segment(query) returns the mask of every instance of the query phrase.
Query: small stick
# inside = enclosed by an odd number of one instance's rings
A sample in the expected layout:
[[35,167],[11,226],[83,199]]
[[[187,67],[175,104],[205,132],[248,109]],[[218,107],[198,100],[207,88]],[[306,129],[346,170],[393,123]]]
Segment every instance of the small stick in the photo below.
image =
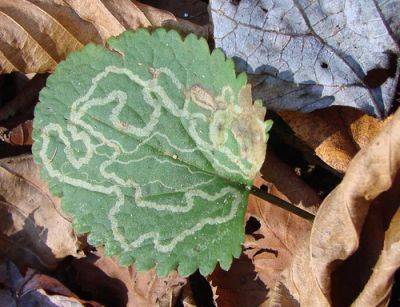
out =
[[297,215],[312,222],[314,220],[315,216],[312,214],[288,202],[269,193],[268,193],[264,187],[258,188],[253,186],[250,191],[250,193],[279,207]]

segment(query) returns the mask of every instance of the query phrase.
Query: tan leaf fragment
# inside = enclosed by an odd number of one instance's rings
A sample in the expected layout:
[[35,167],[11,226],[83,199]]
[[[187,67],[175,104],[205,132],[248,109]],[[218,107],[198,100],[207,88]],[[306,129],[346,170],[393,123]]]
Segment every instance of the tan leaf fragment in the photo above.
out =
[[[396,255],[398,235],[392,236],[392,229],[398,229],[398,215],[396,215],[386,235],[386,240],[380,260],[372,258],[377,248],[383,249],[381,245],[383,240],[379,241],[381,230],[376,231],[377,227],[383,229],[386,221],[390,220],[391,212],[399,207],[400,191],[399,171],[400,167],[400,111],[397,111],[390,122],[383,128],[377,137],[357,154],[351,162],[342,182],[326,197],[318,212],[311,231],[309,240],[305,240],[296,253],[293,263],[284,273],[285,278],[281,280],[281,288],[285,289],[303,306],[345,306],[356,300],[358,293],[352,293],[355,284],[362,291],[360,297],[361,302],[369,295],[374,296],[374,301],[383,305],[387,300],[388,292],[391,286],[393,272],[399,266],[398,257],[394,261],[391,257]],[[381,269],[383,264],[389,271],[374,272],[371,276],[371,268]],[[364,258],[371,258],[374,262],[368,264]],[[379,213],[383,216],[378,218]]]
[[133,266],[129,267],[124,267],[120,266],[117,260],[113,258],[104,256],[102,248],[85,258],[74,260],[73,266],[78,273],[76,283],[81,286],[84,290],[92,294],[98,301],[107,300],[110,296],[117,298],[112,302],[108,302],[114,305],[133,306],[174,306],[181,292],[182,288],[186,283],[186,279],[179,276],[176,271],[171,272],[167,277],[157,277],[156,273],[154,269],[146,272],[137,272]]
[[0,73],[6,73],[14,71],[20,71],[25,73],[38,72],[46,72],[54,70],[56,64],[65,58],[68,53],[79,49],[89,42],[104,44],[109,37],[118,35],[127,29],[136,29],[140,27],[171,27],[185,33],[192,32],[201,36],[208,36],[208,27],[193,24],[189,21],[178,19],[170,13],[132,0],[109,0],[105,1],[97,0],[0,0]]
[[358,151],[366,146],[379,132],[391,118],[390,117],[383,121],[379,120],[356,109],[345,107],[333,107],[325,109],[319,110],[309,113],[305,113],[286,111],[279,112],[279,114],[291,128],[297,136],[310,146],[323,161],[336,170],[343,173],[346,171],[351,160]]
[[20,266],[27,266],[42,270],[53,269],[61,259],[69,255],[79,257],[79,246],[70,221],[61,211],[59,199],[52,197],[45,183],[41,181],[39,174],[39,168],[35,165],[31,156],[27,155],[0,160],[0,256],[5,255]]

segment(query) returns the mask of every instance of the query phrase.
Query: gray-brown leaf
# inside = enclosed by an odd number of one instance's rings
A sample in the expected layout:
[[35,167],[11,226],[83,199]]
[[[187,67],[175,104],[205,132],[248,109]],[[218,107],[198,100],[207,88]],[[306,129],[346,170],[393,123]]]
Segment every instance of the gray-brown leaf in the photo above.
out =
[[384,117],[389,114],[395,96],[400,67],[397,63],[400,50],[400,26],[399,18],[400,0],[372,1],[345,0],[295,1],[291,0],[257,1],[241,0],[237,6],[232,1],[214,0],[210,2],[216,46],[221,48],[231,57],[236,57],[239,68],[253,74],[254,94],[265,101],[270,109],[281,110],[310,111],[334,105],[344,105],[358,108],[372,115]]

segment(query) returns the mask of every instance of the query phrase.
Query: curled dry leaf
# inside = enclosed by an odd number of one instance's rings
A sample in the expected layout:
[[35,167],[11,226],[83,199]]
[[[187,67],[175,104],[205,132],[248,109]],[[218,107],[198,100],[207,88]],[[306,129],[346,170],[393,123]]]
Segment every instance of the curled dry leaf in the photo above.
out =
[[357,298],[353,305],[356,306],[387,306],[390,298],[390,292],[393,282],[394,275],[396,271],[400,266],[400,209],[398,209],[393,217],[388,229],[385,234],[384,245],[382,251],[371,276],[360,295]]
[[31,156],[22,156],[0,160],[0,255],[6,255],[20,266],[27,266],[42,270],[54,268],[59,260],[69,255],[79,256],[77,251],[79,247],[70,222],[61,212],[59,199],[52,197],[46,185],[41,180],[39,176],[39,169],[33,162]]
[[151,7],[133,0],[110,0],[106,1],[96,0],[68,0],[64,1],[56,0],[18,0],[12,1],[0,0],[0,73],[19,71],[27,73],[34,72],[46,72],[51,71],[55,68],[56,64],[65,58],[67,54],[78,49],[91,42],[102,44],[111,36],[117,36],[127,29],[136,29],[142,27],[161,27],[174,28],[183,32],[192,32],[206,37],[208,29],[174,17],[171,13]]
[[332,107],[325,109],[316,111],[309,113],[303,113],[288,111],[279,112],[279,114],[291,128],[297,136],[315,151],[316,155],[332,168],[343,173],[347,170],[348,165],[350,161],[359,150],[367,145],[391,119],[391,116],[382,121],[353,108],[341,107]]
[[179,276],[176,271],[171,272],[167,277],[158,278],[154,269],[144,272],[138,272],[133,266],[129,267],[120,266],[118,262],[115,258],[105,256],[101,248],[95,252],[84,258],[74,260],[72,265],[76,273],[76,284],[82,288],[85,292],[91,293],[94,298],[108,306],[174,306],[175,303],[181,292],[182,287],[186,284],[186,279]]
[[[354,302],[357,307],[369,297],[380,306],[387,302],[393,279],[393,273],[399,267],[398,254],[399,234],[393,235],[394,229],[398,229],[398,214],[393,218],[392,225],[388,226],[395,211],[399,208],[400,187],[400,110],[372,142],[358,153],[352,161],[342,182],[325,199],[319,210],[311,231],[309,240],[304,240],[304,244],[299,248],[292,264],[284,273],[285,277],[281,281],[276,298],[292,296],[300,304],[306,306],[347,306]],[[384,232],[387,227],[386,239],[384,245]],[[289,294],[284,296],[282,289]]]
[[[216,303],[220,306],[226,306],[230,302],[239,306],[256,306],[255,302],[262,303],[271,296],[266,290],[273,288],[281,273],[290,263],[302,236],[307,234],[311,227],[310,222],[291,213],[254,196],[250,195],[246,217],[250,220],[247,225],[251,227],[251,218],[255,218],[259,223],[260,228],[246,235],[244,246],[244,254],[240,259],[233,262],[232,267],[227,273],[218,269],[208,278],[217,296]],[[287,201],[299,206],[307,211],[315,213],[320,203],[318,195],[291,170],[289,166],[279,160],[270,150],[266,156],[266,160],[262,170],[263,178],[258,178],[255,183],[256,186],[267,185],[270,193]],[[260,280],[265,285],[260,289]]]
[[37,273],[36,270],[28,269],[24,276],[22,276],[15,264],[10,261],[4,261],[0,263],[0,306],[39,306],[43,307],[66,306],[74,306],[100,307],[99,303],[81,300],[60,282],[52,277],[42,274]]

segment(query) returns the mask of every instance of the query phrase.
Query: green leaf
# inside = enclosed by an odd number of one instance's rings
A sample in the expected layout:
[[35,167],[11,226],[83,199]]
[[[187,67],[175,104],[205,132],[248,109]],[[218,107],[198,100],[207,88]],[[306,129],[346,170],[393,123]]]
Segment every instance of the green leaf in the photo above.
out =
[[163,276],[176,267],[182,275],[187,275],[199,268],[203,275],[211,273],[218,260],[224,269],[228,269],[234,256],[239,256],[244,235],[244,217],[248,196],[248,189],[263,163],[266,149],[267,126],[264,122],[265,111],[260,102],[252,103],[250,87],[245,74],[236,76],[233,62],[217,49],[210,53],[206,40],[190,35],[183,40],[177,32],[158,29],[151,34],[145,30],[125,33],[108,41],[108,49],[101,46],[88,45],[80,51],[71,54],[48,79],[46,88],[41,91],[34,122],[34,154],[36,162],[43,165],[43,173],[55,195],[62,197],[63,208],[74,217],[75,229],[79,232],[90,232],[89,243],[96,245],[104,244],[108,255],[118,255],[121,263],[125,265],[135,264],[138,270],[146,270],[156,265],[158,274]]

